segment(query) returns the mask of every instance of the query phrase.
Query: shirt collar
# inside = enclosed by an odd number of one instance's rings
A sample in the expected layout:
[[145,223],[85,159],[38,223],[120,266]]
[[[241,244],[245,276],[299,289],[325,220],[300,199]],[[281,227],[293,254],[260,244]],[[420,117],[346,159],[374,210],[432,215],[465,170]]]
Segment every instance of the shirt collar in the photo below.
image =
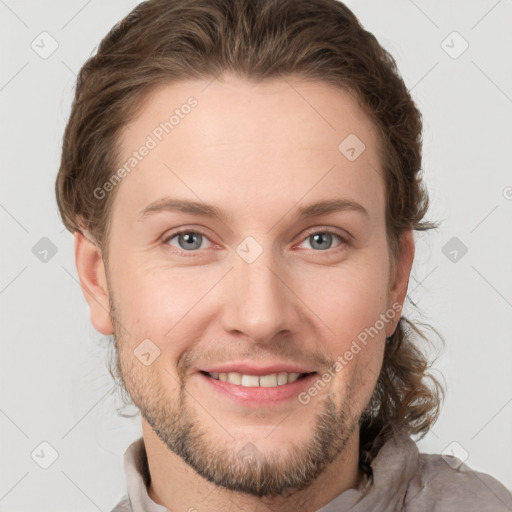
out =
[[372,473],[372,481],[365,481],[356,489],[349,489],[343,492],[316,512],[366,512],[370,510],[378,510],[382,512],[393,512],[401,509],[411,480],[415,475],[419,466],[419,450],[415,442],[411,439],[409,430],[406,426],[392,427],[392,433],[389,439],[384,443],[371,463]]
[[155,502],[149,497],[148,492],[149,474],[147,468],[147,457],[143,437],[140,437],[129,446],[124,455],[124,469],[126,480],[127,490],[131,505],[132,510],[139,512],[170,512],[168,509]]
[[[371,481],[365,478],[357,488],[352,488],[343,492],[316,512],[337,512],[341,511],[360,512],[369,510],[394,511],[399,503],[403,502],[410,480],[414,475],[419,463],[419,451],[415,442],[411,439],[409,430],[405,427],[394,427],[392,436],[383,445],[370,465],[373,473]],[[148,494],[149,473],[147,463],[147,456],[143,439],[141,436],[129,446],[124,455],[124,469],[129,499],[133,510],[139,512],[171,512],[166,508],[153,501]]]

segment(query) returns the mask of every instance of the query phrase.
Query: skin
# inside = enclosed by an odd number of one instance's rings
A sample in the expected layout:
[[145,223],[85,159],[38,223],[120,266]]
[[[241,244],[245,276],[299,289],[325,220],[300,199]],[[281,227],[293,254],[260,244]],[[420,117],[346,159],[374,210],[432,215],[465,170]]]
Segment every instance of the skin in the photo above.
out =
[[[405,232],[395,272],[392,266],[385,232],[385,192],[377,129],[350,94],[323,82],[306,81],[297,77],[256,83],[228,74],[223,81],[188,81],[162,86],[151,94],[139,115],[129,123],[119,144],[125,158],[142,145],[149,133],[192,95],[199,103],[117,186],[112,210],[108,268],[99,249],[79,232],[75,234],[76,265],[95,329],[106,335],[115,334],[122,381],[141,414],[143,434],[151,473],[150,498],[174,511],[317,510],[345,490],[357,487],[363,480],[358,466],[359,420],[372,395],[382,363],[386,337],[395,331],[399,313],[305,405],[294,399],[268,408],[244,405],[218,394],[197,372],[199,367],[233,361],[272,362],[277,360],[309,365],[321,374],[348,349],[353,340],[395,304],[403,305],[414,254],[412,231]],[[147,205],[166,196],[210,203],[225,212],[226,220],[165,210],[137,219]],[[340,198],[353,200],[367,209],[368,217],[352,209],[301,220],[295,216],[298,208],[317,201]],[[355,161],[349,161],[337,147],[350,134],[355,134],[367,147]],[[250,264],[235,251],[248,235],[254,238],[263,252]],[[145,366],[133,353],[145,338],[161,351],[152,364]],[[193,250],[186,250],[187,242],[173,233],[182,228],[202,234]],[[335,234],[317,245],[310,232],[323,234],[328,227]],[[254,451],[250,460],[238,456],[249,443]]]

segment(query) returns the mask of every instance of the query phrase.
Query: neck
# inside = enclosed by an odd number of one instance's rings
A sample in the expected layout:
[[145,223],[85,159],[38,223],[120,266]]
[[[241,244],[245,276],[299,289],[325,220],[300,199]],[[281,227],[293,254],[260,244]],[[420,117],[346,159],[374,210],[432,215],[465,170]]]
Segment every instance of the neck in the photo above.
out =
[[[153,430],[143,419],[143,435],[151,478],[148,493],[152,500],[174,512],[207,509],[211,512],[254,511],[262,504],[281,512],[306,512],[318,510],[346,490],[359,487],[365,474],[359,469],[359,429],[356,428],[340,454],[307,488],[294,492],[289,492],[286,496],[258,497],[221,488],[206,480],[175,454],[158,438]],[[296,507],[300,503],[300,510]]]

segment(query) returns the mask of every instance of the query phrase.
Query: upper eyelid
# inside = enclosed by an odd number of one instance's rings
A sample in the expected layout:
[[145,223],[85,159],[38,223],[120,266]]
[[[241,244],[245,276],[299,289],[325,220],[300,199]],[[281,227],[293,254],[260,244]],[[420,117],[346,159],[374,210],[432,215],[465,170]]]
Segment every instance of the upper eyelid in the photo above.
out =
[[[314,234],[321,233],[328,233],[336,236],[340,238],[341,242],[340,244],[327,250],[335,250],[341,246],[339,245],[348,245],[352,237],[347,233],[342,235],[333,229],[323,228],[325,229],[314,229],[307,231],[305,236],[303,236],[299,243],[299,245],[302,243]],[[320,253],[324,251],[322,251],[314,251]]]
[[197,228],[192,229],[187,228],[183,229],[180,229],[177,231],[170,234],[165,234],[162,238],[163,242],[166,242],[178,235],[186,233],[195,233],[200,234],[205,237],[209,239],[211,243],[210,237],[205,233],[205,232],[200,229],[195,229]]
[[[339,236],[342,239],[348,240],[352,238],[352,235],[345,230],[340,230],[344,232],[342,233],[344,234],[339,233],[335,228],[326,227],[328,226],[322,227],[317,228],[313,228],[306,230],[306,235],[303,239],[303,240],[313,234],[326,232],[332,234]],[[342,228],[337,228],[340,229]]]

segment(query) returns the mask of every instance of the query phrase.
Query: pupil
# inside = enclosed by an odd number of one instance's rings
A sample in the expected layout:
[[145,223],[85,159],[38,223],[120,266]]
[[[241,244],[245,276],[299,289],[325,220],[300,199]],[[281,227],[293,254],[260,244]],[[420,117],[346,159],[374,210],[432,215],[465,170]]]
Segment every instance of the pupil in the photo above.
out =
[[[180,246],[185,249],[189,250],[190,249],[196,249],[200,247],[201,243],[199,237],[202,236],[201,235],[197,233],[190,232],[188,233],[182,233],[180,236]],[[181,242],[181,240],[185,240],[186,244],[184,246]],[[199,238],[199,242],[198,241]]]
[[327,233],[320,233],[312,236],[314,241],[313,240],[312,247],[313,247],[322,250],[328,249],[330,247],[318,247],[318,245],[315,247],[315,244],[322,244],[320,243],[328,241],[329,246],[332,239],[332,238],[331,234]]

